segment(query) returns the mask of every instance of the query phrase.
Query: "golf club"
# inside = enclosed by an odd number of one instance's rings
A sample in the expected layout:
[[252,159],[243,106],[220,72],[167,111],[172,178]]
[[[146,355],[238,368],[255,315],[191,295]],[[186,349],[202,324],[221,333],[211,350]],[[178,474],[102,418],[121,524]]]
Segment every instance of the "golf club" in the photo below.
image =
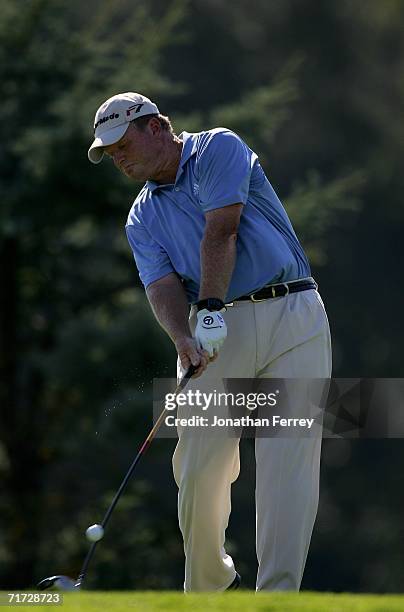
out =
[[[63,575],[56,575],[48,577],[40,581],[37,585],[38,589],[43,590],[55,587],[61,590],[68,591],[73,591],[80,588],[83,582],[87,572],[89,564],[94,554],[98,541],[92,543],[83,563],[79,576],[76,580]],[[141,457],[150,445],[152,441],[164,420],[166,409],[164,409],[157,420],[138,452],[123,480],[104,517],[101,525],[104,530],[120,497],[127,485]],[[183,390],[198,367],[191,364],[174,391],[175,396]]]

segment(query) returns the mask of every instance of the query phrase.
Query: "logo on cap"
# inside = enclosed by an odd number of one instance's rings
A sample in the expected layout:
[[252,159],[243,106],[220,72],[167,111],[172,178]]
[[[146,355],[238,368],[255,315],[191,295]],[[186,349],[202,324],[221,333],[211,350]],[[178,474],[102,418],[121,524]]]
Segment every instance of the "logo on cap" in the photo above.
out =
[[98,126],[110,120],[119,118],[119,114],[117,113],[113,113],[109,115],[101,118],[100,118],[94,126],[94,130],[96,130]]
[[128,107],[128,109],[126,111],[126,115],[129,116],[133,110],[135,113],[138,113],[144,105],[144,103],[138,103]]

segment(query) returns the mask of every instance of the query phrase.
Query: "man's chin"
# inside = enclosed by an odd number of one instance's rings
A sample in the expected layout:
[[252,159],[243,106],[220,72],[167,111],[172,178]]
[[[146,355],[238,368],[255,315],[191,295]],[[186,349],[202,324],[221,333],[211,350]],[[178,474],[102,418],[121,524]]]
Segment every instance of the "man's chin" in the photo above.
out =
[[124,169],[123,172],[126,177],[138,182],[145,182],[147,179],[138,171],[137,171],[132,167],[126,169]]

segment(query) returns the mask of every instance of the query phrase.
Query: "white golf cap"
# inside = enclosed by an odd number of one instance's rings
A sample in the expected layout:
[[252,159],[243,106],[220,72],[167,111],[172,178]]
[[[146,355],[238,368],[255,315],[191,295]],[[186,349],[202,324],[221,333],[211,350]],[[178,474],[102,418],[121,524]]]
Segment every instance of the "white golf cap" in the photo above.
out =
[[95,138],[91,146],[88,151],[88,157],[91,162],[95,164],[100,163],[104,155],[103,147],[113,144],[122,138],[126,131],[131,121],[145,115],[160,113],[157,106],[148,98],[140,94],[132,92],[126,92],[114,96],[105,101],[99,108],[96,113],[94,123],[94,130]]

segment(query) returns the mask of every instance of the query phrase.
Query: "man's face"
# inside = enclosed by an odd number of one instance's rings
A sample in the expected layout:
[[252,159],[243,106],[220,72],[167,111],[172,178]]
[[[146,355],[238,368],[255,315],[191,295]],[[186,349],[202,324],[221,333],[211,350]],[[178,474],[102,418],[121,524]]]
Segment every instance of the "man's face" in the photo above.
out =
[[117,142],[111,145],[104,147],[104,152],[111,157],[116,167],[128,177],[136,181],[145,181],[154,177],[158,174],[159,164],[159,159],[162,147],[159,128],[154,129],[154,125],[151,121],[143,131],[130,124],[123,137]]

